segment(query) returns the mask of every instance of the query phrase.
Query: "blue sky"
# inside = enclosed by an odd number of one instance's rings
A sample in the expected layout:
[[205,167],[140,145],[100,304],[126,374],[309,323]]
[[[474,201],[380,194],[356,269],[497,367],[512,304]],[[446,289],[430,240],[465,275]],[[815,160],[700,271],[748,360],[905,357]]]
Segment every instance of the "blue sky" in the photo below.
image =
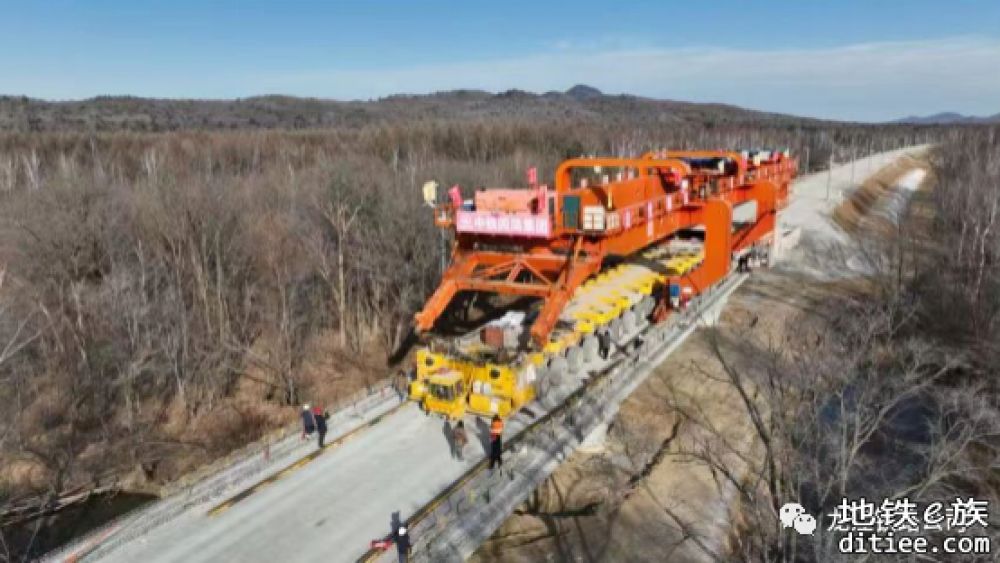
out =
[[1000,2],[951,0],[891,2],[882,0],[657,2],[576,0],[571,2],[447,2],[438,0],[327,2],[241,0],[106,1],[0,0],[0,92],[50,99],[79,99],[107,93],[160,97],[228,98],[273,93],[341,99],[366,99],[397,93],[421,93],[455,88],[563,90],[577,83],[591,84],[607,92],[696,101],[732,103],[752,108],[830,118],[877,120],[949,110],[973,114],[1000,113]]

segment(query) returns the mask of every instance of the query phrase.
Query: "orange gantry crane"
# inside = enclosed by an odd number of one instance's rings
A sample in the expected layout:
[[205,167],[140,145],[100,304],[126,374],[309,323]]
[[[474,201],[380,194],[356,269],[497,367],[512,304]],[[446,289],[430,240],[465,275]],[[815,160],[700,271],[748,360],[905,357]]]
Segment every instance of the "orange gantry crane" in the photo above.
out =
[[[786,205],[798,163],[785,151],[660,151],[633,158],[578,158],[565,161],[556,169],[552,188],[539,184],[531,172],[528,189],[482,189],[466,200],[456,185],[441,202],[432,185],[424,196],[434,207],[435,224],[454,233],[451,260],[439,286],[415,318],[416,330],[429,333],[455,296],[461,292],[534,297],[541,302],[534,315],[506,316],[488,334],[485,325],[477,331],[490,346],[464,336],[451,341],[446,351],[431,346],[417,351],[416,379],[410,386],[410,398],[420,401],[427,410],[458,419],[466,413],[506,416],[536,396],[537,382],[556,372],[579,369],[583,357],[593,358],[599,331],[620,333],[638,317],[660,321],[675,307],[674,292],[695,297],[725,277],[738,257],[764,250],[774,236],[777,212]],[[682,232],[690,234],[698,250],[673,255],[668,242]],[[742,218],[733,222],[737,207]]]
[[[721,278],[729,270],[730,256],[772,234],[776,211],[786,203],[797,163],[784,152],[769,152],[766,159],[744,153],[721,151],[658,151],[635,158],[581,158],[564,161],[555,172],[554,190],[535,185],[526,190],[487,190],[478,193],[471,207],[456,199],[438,205],[435,214],[436,225],[456,232],[451,262],[440,285],[415,318],[417,330],[428,331],[455,295],[464,290],[542,298],[546,301],[530,332],[536,344],[542,347],[574,290],[602,268],[609,256],[626,257],[663,240],[682,229],[703,226],[705,234],[705,263],[683,282],[698,291]],[[755,220],[732,232],[732,207],[752,200],[757,204]],[[597,171],[598,180],[592,183],[584,177],[574,185],[573,176],[577,170]],[[601,173],[606,169],[616,170],[614,178]]]

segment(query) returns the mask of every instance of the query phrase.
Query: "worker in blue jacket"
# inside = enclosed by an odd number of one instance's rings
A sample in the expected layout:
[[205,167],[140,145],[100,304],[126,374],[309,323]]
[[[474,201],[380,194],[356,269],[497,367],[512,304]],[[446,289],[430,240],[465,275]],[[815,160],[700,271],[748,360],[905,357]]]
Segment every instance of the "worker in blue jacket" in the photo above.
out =
[[301,415],[303,426],[302,440],[304,440],[314,432],[316,428],[316,422],[309,404],[304,404],[301,411]]
[[407,563],[412,549],[411,539],[407,529],[404,525],[400,525],[399,527],[393,535],[393,539],[397,547],[398,559],[399,563]]
[[681,290],[680,284],[674,283],[669,284],[669,296],[671,308],[675,310],[679,310],[680,306]]
[[321,450],[324,446],[324,442],[327,431],[327,419],[328,415],[321,407],[317,406],[313,408],[313,419],[314,419],[318,436],[318,445]]

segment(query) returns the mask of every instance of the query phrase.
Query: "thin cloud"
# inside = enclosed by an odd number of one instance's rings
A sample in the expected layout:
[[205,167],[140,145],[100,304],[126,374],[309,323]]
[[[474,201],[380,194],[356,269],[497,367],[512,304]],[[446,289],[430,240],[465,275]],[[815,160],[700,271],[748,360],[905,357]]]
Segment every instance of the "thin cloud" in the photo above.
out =
[[608,92],[696,101],[729,103],[765,110],[841,119],[878,120],[949,110],[975,114],[994,114],[1000,109],[1000,39],[963,37],[923,41],[867,43],[824,49],[740,50],[727,48],[629,49],[577,52],[564,43],[551,52],[517,58],[365,70],[321,70],[274,76],[263,85],[265,90],[340,98],[371,98],[397,93],[422,93],[461,88],[501,91],[513,88],[535,91],[560,90],[576,83],[587,83]]

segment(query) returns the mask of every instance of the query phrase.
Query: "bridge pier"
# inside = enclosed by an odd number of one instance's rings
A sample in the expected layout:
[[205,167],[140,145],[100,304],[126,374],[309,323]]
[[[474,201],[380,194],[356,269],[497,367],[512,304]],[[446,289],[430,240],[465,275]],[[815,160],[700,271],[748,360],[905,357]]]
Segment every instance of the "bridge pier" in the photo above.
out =
[[723,309],[728,300],[728,294],[718,300],[710,306],[705,309],[698,317],[697,321],[699,326],[704,327],[713,327],[718,323]]
[[597,425],[584,439],[577,449],[582,452],[592,454],[604,452],[606,446],[606,442],[609,425],[606,421]]

